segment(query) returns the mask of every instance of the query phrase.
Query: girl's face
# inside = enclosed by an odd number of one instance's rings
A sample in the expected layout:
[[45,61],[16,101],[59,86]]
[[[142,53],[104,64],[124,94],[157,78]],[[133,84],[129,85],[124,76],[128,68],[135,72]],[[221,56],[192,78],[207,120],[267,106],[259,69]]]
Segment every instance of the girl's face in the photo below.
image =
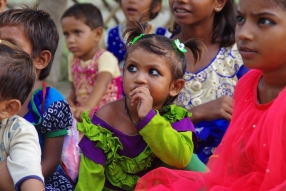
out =
[[[215,11],[220,11],[222,7],[218,6],[217,0],[169,0],[169,3],[170,9],[173,15],[176,22],[180,25],[191,25],[198,24],[202,22],[210,22],[212,25],[215,12]],[[221,8],[218,10],[219,9],[216,10],[216,8]]]
[[144,17],[149,18],[150,11],[150,7],[152,2],[152,0],[121,0],[121,7],[124,13],[124,14],[128,20],[132,20],[135,19],[135,20],[143,13],[144,13]]
[[254,68],[259,69],[265,72],[281,71],[282,69],[286,70],[286,39],[286,18],[286,11],[281,7],[273,1],[261,0],[240,0],[238,8],[237,22],[236,31],[236,40],[238,48],[243,59],[245,65],[249,68]]
[[124,91],[127,97],[131,100],[130,93],[133,90],[138,87],[143,86],[147,87],[149,89],[150,93],[153,98],[153,108],[160,109],[166,100],[168,96],[172,94],[170,88],[172,84],[172,74],[168,65],[170,65],[163,58],[155,54],[151,53],[139,48],[130,53],[127,58],[125,63],[123,77],[123,85]]

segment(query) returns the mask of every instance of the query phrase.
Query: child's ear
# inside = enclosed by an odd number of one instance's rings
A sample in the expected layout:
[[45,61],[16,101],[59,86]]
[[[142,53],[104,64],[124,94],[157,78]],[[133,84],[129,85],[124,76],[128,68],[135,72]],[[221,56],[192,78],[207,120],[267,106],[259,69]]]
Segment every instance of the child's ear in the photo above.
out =
[[185,81],[183,79],[179,79],[174,81],[173,81],[170,86],[170,90],[169,95],[172,97],[174,97],[179,94],[179,93],[182,89],[184,87]]
[[224,7],[228,0],[215,0],[214,9],[215,12],[220,12],[223,8]]
[[12,100],[3,101],[0,105],[0,118],[1,120],[4,119],[11,117],[19,112],[21,108],[21,104],[19,100],[15,99],[10,99]]
[[34,59],[34,65],[36,69],[37,70],[41,70],[45,68],[46,68],[50,61],[52,57],[52,56],[51,52],[47,50],[43,50],[38,57]]
[[0,12],[4,11],[5,8],[7,3],[7,0],[0,0]]
[[154,6],[152,10],[151,11],[152,13],[156,13],[160,12],[160,11],[162,7],[162,3],[161,2],[157,2]]
[[100,38],[101,39],[103,32],[103,28],[102,27],[98,27],[93,30],[94,34],[94,40],[97,42],[99,42]]

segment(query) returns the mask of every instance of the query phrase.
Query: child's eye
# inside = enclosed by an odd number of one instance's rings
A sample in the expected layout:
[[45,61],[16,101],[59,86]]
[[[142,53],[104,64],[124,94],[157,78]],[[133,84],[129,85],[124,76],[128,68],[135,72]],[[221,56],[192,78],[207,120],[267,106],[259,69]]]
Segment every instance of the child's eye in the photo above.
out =
[[237,18],[237,23],[245,22],[245,18],[243,18],[243,17],[238,15]]
[[75,33],[77,35],[79,35],[81,32],[82,31],[76,30]]
[[149,72],[150,74],[155,76],[159,76],[161,74],[155,69],[150,69]]
[[259,19],[258,23],[264,25],[271,25],[272,26],[276,24],[272,21],[268,19],[262,18],[263,19]]
[[136,72],[137,70],[137,68],[133,65],[131,65],[127,67],[127,70],[130,72]]
[[66,38],[70,35],[68,33],[64,33],[65,38]]

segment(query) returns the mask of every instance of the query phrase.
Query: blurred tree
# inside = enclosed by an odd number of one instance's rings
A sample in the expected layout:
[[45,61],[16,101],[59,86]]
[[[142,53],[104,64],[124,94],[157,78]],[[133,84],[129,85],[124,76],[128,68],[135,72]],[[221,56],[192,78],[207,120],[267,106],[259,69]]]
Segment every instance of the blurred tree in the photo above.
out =
[[66,71],[61,71],[61,65],[62,47],[63,43],[62,42],[63,38],[62,31],[60,23],[60,20],[61,16],[66,9],[68,0],[38,0],[39,4],[39,8],[43,9],[49,13],[56,24],[58,31],[59,31],[60,39],[59,45],[55,55],[54,60],[53,67],[52,67],[50,75],[47,80],[52,83],[56,83],[63,79],[63,74],[68,72]]

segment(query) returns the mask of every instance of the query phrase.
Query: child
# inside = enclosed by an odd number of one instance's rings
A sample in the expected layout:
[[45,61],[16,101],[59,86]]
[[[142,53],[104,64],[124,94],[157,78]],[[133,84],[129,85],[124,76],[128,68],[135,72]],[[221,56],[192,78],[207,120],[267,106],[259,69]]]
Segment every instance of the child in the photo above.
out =
[[[131,20],[136,19],[143,14],[144,18],[146,22],[152,20],[156,18],[160,11],[162,6],[162,0],[132,0],[134,1],[126,0],[119,0],[119,3],[124,14],[127,20]],[[120,24],[114,27],[107,30],[104,37],[101,41],[101,46],[105,48],[114,54],[119,61],[121,70],[123,66],[123,61],[125,57],[126,51],[126,39],[123,38],[123,33],[128,25],[128,21],[127,23]],[[155,34],[167,36],[170,36],[170,33],[164,28],[160,27],[156,27],[150,24],[148,24],[146,28],[146,33],[151,34]]]
[[72,88],[67,100],[71,107],[74,107],[73,112],[74,116],[77,120],[81,120],[81,114],[86,110],[90,111],[90,116],[92,117],[94,112],[98,110],[98,108],[109,102],[119,99],[121,97],[122,93],[121,77],[120,72],[116,58],[109,52],[98,48],[98,42],[102,35],[103,27],[103,20],[99,9],[91,4],[76,4],[66,10],[61,19],[62,26],[64,35],[65,35],[67,47],[72,52],[73,56],[69,64],[69,77],[72,82]]
[[178,105],[183,107],[192,113],[191,120],[195,125],[199,140],[198,148],[196,152],[201,160],[206,163],[213,152],[220,142],[228,126],[232,113],[232,97],[235,86],[240,76],[244,74],[247,70],[244,66],[236,46],[234,38],[235,23],[235,4],[234,0],[227,0],[215,1],[211,0],[203,1],[181,1],[169,0],[170,8],[174,16],[175,21],[173,38],[178,39],[183,42],[191,38],[201,39],[205,44],[207,49],[202,56],[201,60],[194,66],[190,52],[186,53],[187,63],[187,70],[184,77],[186,83],[175,102]]
[[[236,41],[245,66],[252,69],[246,75],[241,78],[236,87],[234,97],[234,109],[230,125],[221,143],[215,152],[208,165],[211,171],[205,178],[206,190],[212,191],[217,190],[240,191],[244,190],[255,191],[284,191],[286,188],[286,157],[285,153],[286,141],[286,88],[286,63],[286,42],[285,44],[286,33],[285,29],[286,25],[286,0],[271,0],[267,1],[255,0],[240,0],[237,13]],[[196,178],[192,180],[195,177],[188,174],[189,181],[185,182],[185,186],[191,186]]]
[[[36,76],[33,66],[33,62],[29,55],[18,47],[12,44],[2,40],[0,40],[0,102],[0,140],[1,144],[0,155],[0,162],[6,166],[6,164],[9,171],[3,179],[8,180],[5,185],[1,185],[1,190],[24,190],[28,191],[35,190],[35,191],[44,190],[43,184],[44,180],[42,174],[40,160],[41,162],[41,153],[37,134],[35,129],[32,125],[22,118],[15,115],[20,109],[22,105],[25,101],[33,86]],[[10,175],[13,181],[13,184],[10,183]]]
[[[188,118],[190,115],[186,110],[175,105],[169,105],[175,98],[184,85],[184,80],[182,79],[185,69],[184,45],[177,41],[174,41],[166,37],[153,34],[143,34],[145,27],[137,23],[133,28],[129,28],[126,32],[129,36],[127,40],[128,46],[123,74],[123,86],[126,97],[114,102],[107,104],[98,110],[91,121],[84,112],[83,119],[83,123],[78,123],[78,129],[84,133],[84,136],[79,144],[83,154],[80,165],[79,176],[79,180],[76,189],[77,191],[110,189],[111,190],[133,190],[138,179],[147,172],[156,167],[160,161],[176,168],[183,168],[187,166],[190,161],[196,142],[196,137],[193,131],[193,125]],[[201,43],[191,39],[187,44],[193,52],[195,60],[201,55]]]
[[46,84],[43,80],[48,76],[51,68],[55,52],[57,48],[59,36],[55,24],[50,17],[50,15],[44,11],[35,8],[23,7],[25,8],[7,10],[0,15],[0,34],[1,38],[12,42],[23,48],[26,52],[30,54],[33,60],[37,75],[37,79],[31,92],[18,114],[26,119],[34,125],[38,133],[42,152],[42,160],[41,162],[43,175],[45,178],[45,190],[47,191],[57,189],[64,190],[73,190],[73,187],[65,174],[59,165],[63,146],[64,137],[67,133],[67,130],[72,126],[73,118],[68,104],[60,93],[55,88],[49,87]]

